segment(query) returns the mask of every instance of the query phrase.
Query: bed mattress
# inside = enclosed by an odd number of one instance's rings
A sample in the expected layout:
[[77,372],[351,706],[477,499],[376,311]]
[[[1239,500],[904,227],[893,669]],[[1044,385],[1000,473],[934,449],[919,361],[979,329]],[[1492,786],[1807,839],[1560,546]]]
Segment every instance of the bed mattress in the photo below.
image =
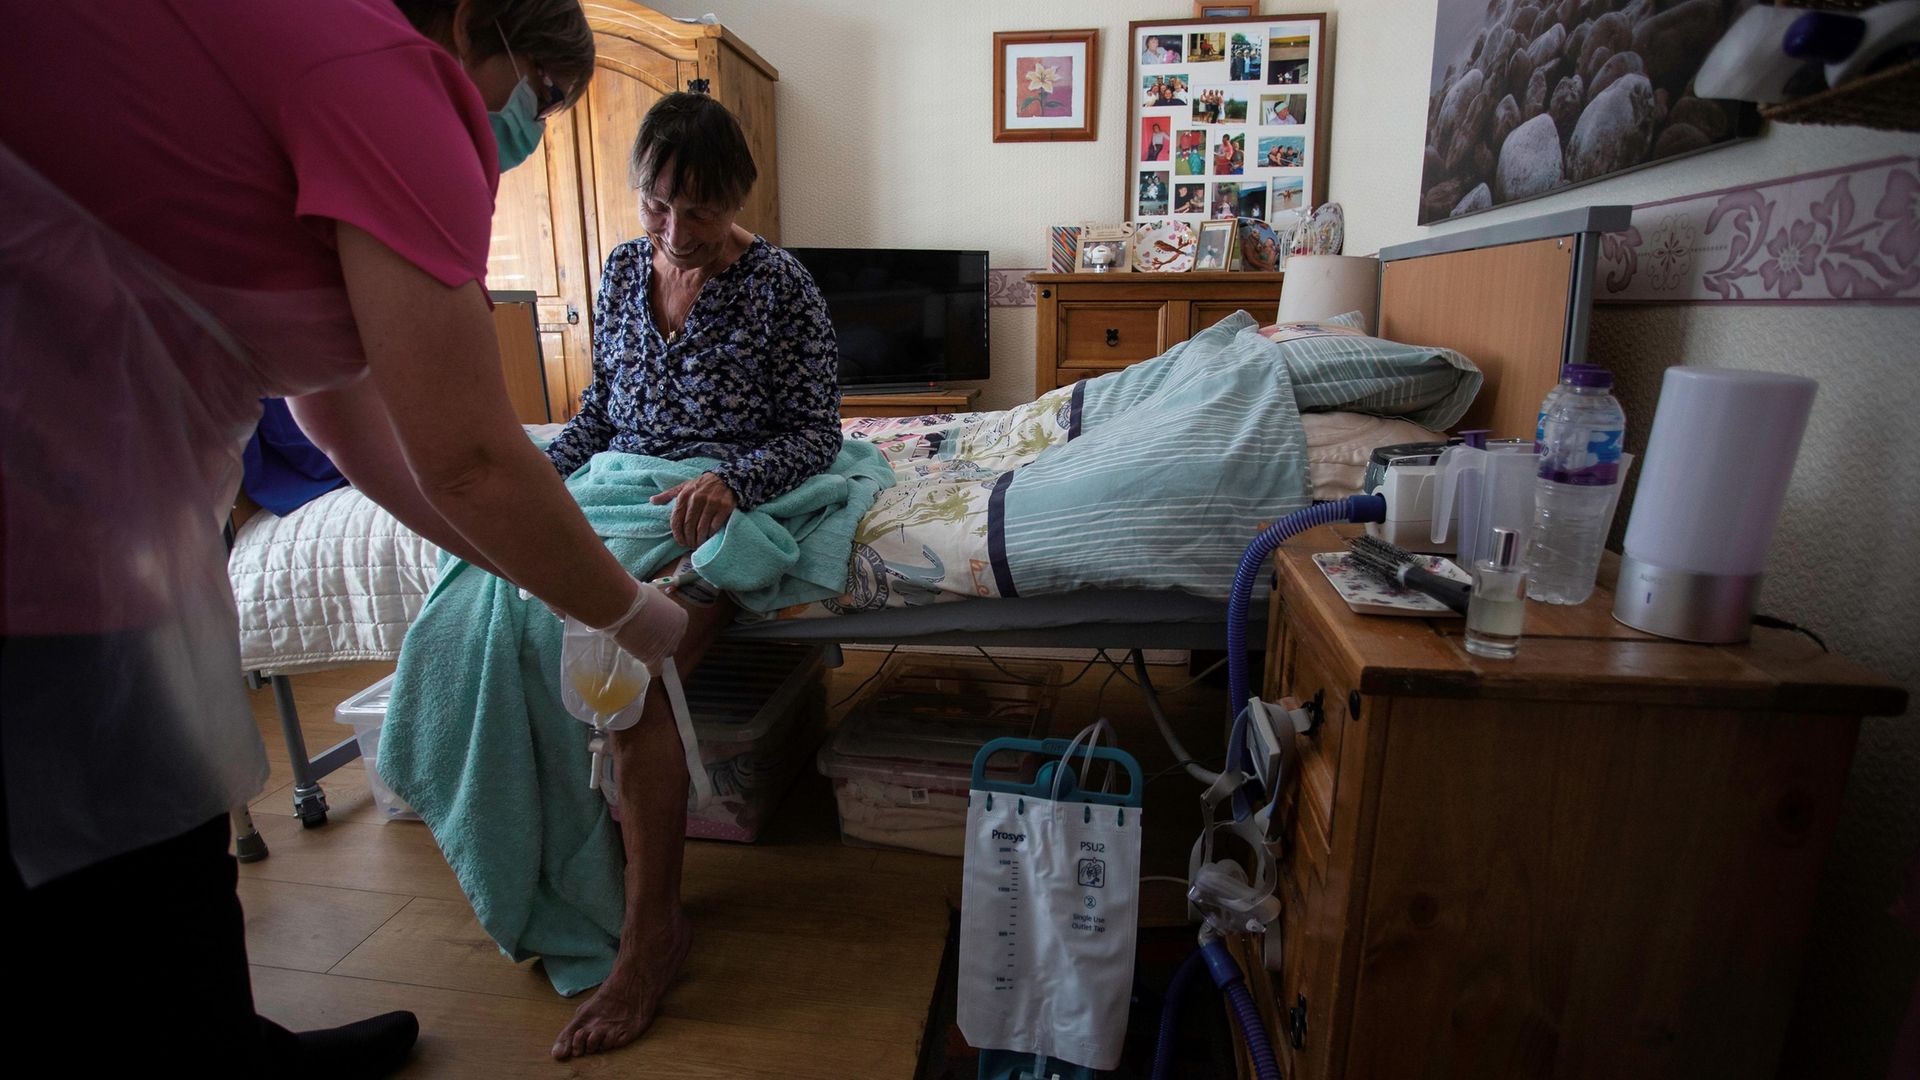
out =
[[237,531],[228,567],[239,616],[242,669],[270,674],[290,674],[348,663],[397,660],[406,631],[417,617],[438,574],[439,549],[406,528],[355,488],[339,488],[282,517],[263,511],[248,519]]
[[[438,575],[440,552],[353,488],[331,492],[282,518],[262,511],[237,529],[229,570],[238,609],[243,670],[289,675],[349,663],[393,660]],[[1171,589],[1095,589],[1052,595],[1006,597],[985,601],[924,604],[739,625],[729,633],[744,638],[814,641],[1081,647],[1219,648],[1224,645],[1225,603]],[[1405,421],[1341,412],[1304,414],[1313,498],[1334,498],[1354,493],[1368,453],[1374,446],[1432,438],[1431,432]],[[952,417],[918,417],[885,422],[903,431],[953,421]],[[875,421],[848,420],[870,437],[877,432]],[[1251,617],[1264,617],[1265,604],[1255,603]]]

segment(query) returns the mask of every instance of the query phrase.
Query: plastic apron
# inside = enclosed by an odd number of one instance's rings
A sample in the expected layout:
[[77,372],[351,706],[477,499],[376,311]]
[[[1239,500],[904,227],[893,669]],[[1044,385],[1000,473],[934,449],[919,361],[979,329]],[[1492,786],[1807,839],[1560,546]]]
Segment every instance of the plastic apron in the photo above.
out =
[[270,294],[192,284],[108,229],[5,147],[0,150],[0,386],[0,731],[12,852],[28,887],[201,826],[257,794],[269,772],[241,681],[236,618],[221,533],[240,476],[240,453],[259,415],[258,397],[306,392],[346,381],[365,369],[342,288]]

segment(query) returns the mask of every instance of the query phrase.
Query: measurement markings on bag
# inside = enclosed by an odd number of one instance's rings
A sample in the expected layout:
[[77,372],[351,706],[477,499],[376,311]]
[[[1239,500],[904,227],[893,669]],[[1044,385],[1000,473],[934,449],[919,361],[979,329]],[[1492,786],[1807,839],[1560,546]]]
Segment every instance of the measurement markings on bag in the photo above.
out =
[[[993,986],[997,990],[1012,990],[1017,981],[1018,970],[1019,928],[1020,867],[1017,859],[1010,857],[1016,849],[1009,845],[999,847],[1000,858],[997,864],[1006,868],[1007,883],[997,887],[997,891],[1006,897],[1006,929],[998,931],[998,936],[1006,940],[1007,944],[1004,972],[994,976]],[[1025,836],[1006,837],[1017,841]],[[1008,835],[995,832],[996,838]]]

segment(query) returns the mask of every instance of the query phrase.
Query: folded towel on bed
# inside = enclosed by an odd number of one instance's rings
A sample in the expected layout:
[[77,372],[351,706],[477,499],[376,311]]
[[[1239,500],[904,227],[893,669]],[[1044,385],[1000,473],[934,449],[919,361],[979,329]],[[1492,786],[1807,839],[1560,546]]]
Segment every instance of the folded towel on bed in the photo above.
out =
[[[442,575],[402,649],[378,763],[380,775],[427,822],[487,933],[516,961],[539,955],[557,991],[568,996],[603,982],[615,955],[623,905],[623,851],[601,794],[589,789],[585,728],[561,706],[558,679],[561,622],[510,584],[455,561]],[[702,575],[749,605],[802,603],[838,594],[844,587],[855,525],[893,476],[880,453],[868,444],[846,443],[830,470],[750,512],[735,512],[725,529],[693,554]],[[676,461],[609,453],[599,455],[567,481],[590,521],[625,567],[644,575],[684,552],[668,532],[670,505],[651,505],[649,497],[714,466],[703,459]]]

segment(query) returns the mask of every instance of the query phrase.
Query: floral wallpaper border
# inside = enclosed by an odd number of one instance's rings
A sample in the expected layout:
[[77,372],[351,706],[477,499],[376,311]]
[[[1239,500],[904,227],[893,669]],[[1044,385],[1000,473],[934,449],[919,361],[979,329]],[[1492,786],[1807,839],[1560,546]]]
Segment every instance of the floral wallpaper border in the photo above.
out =
[[1637,206],[1628,230],[1603,235],[1597,270],[1598,302],[1841,302],[1920,303],[1920,158],[1891,158]]
[[988,307],[1018,307],[1035,305],[1035,291],[1033,285],[1024,279],[1030,273],[1039,272],[1045,268],[1015,268],[1011,269],[988,269]]

